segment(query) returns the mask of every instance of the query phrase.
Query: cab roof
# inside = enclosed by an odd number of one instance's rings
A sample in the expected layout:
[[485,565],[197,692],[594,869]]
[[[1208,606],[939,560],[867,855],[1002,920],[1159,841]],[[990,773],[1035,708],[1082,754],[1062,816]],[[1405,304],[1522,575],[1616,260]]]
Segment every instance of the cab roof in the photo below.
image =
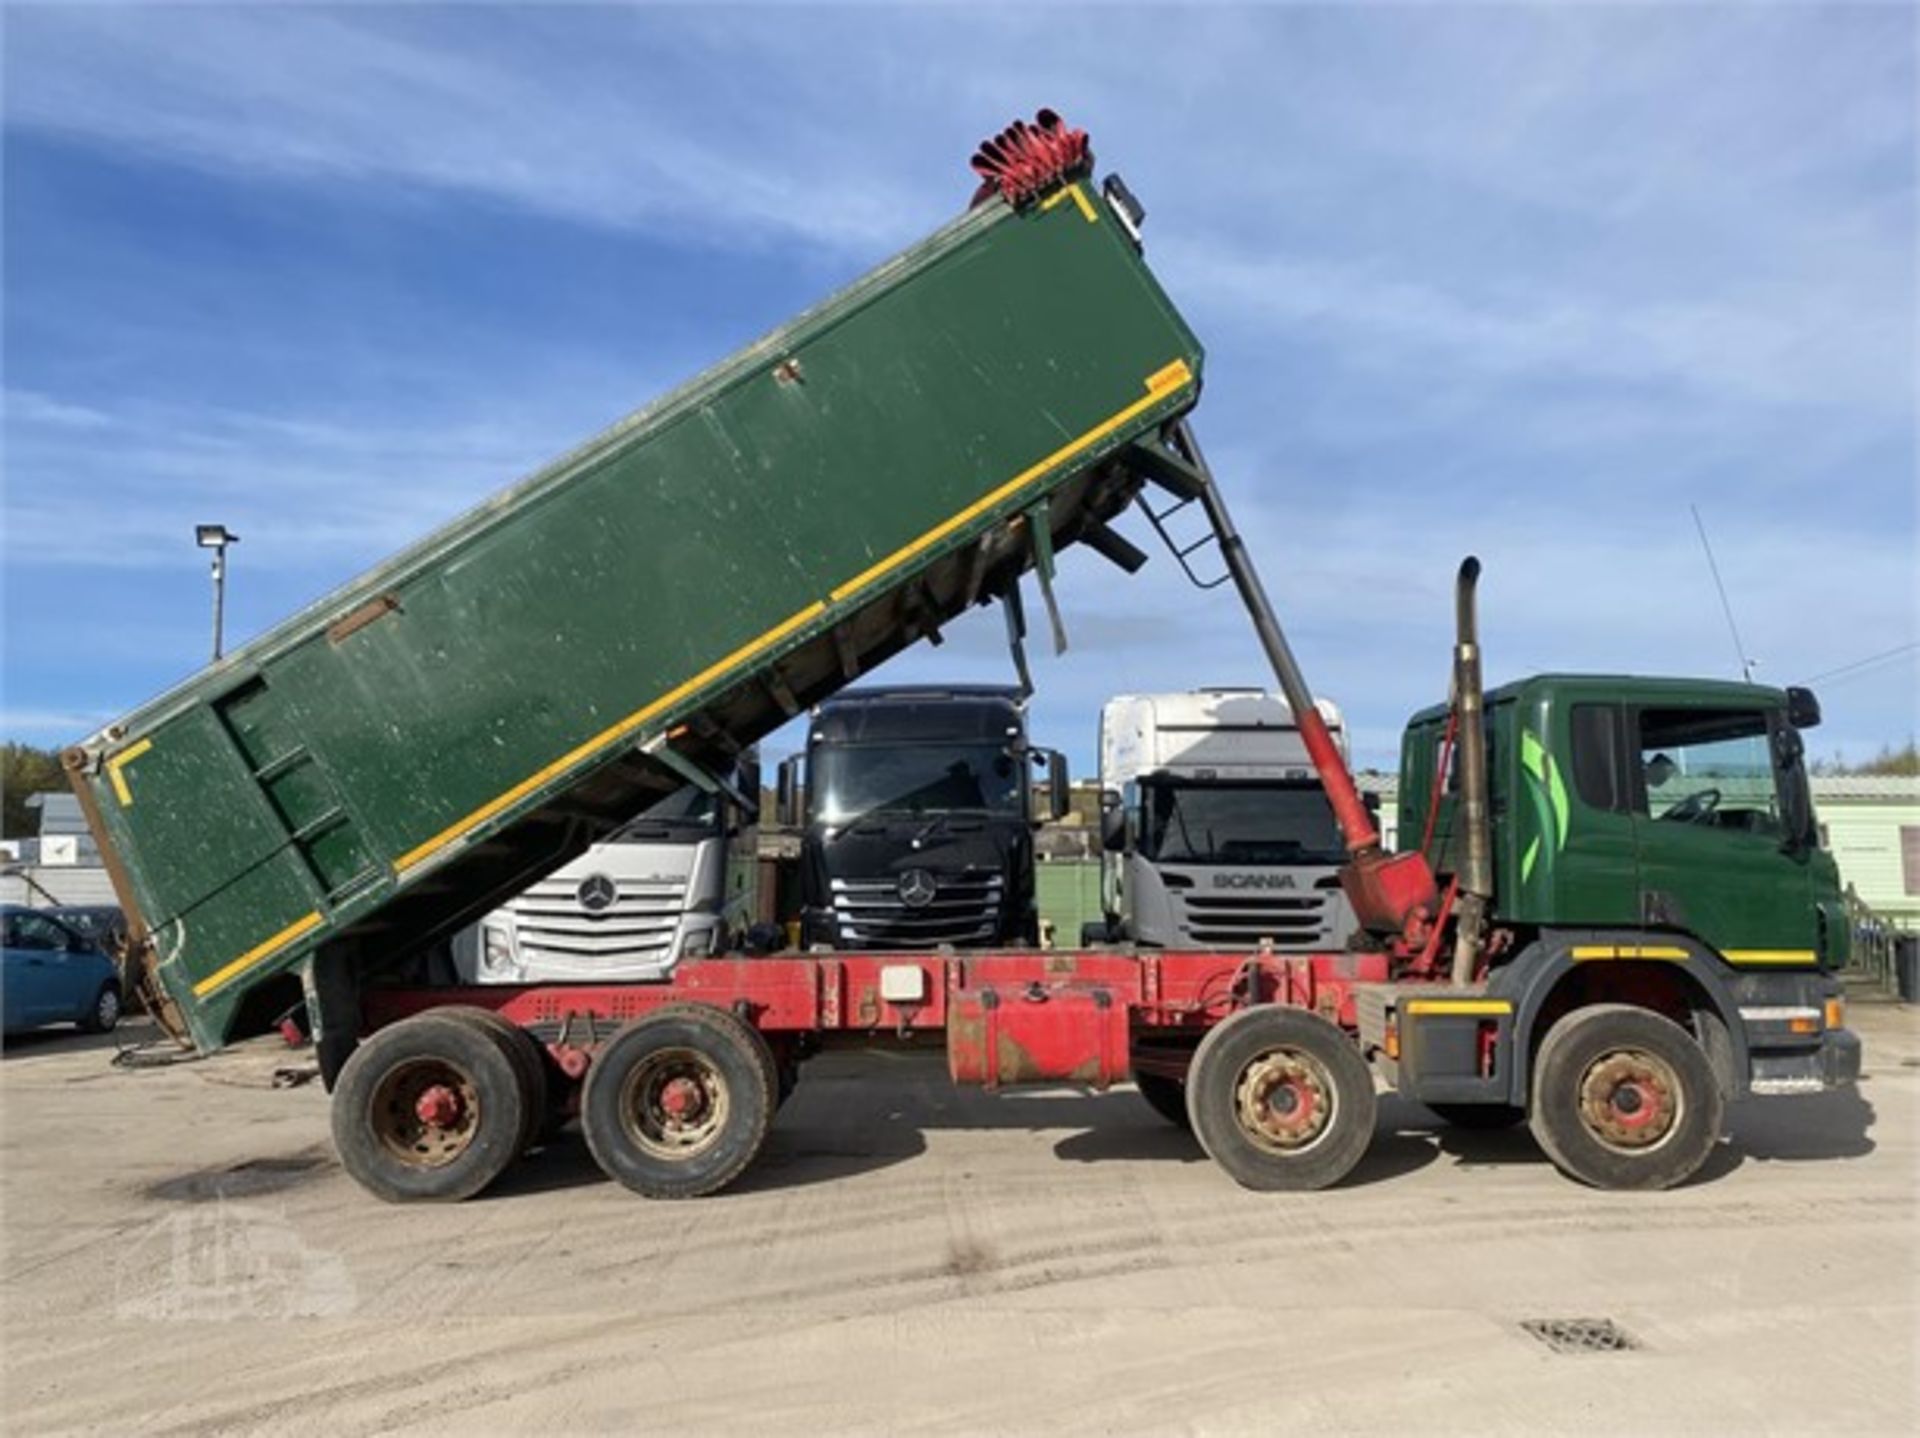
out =
[[[1488,690],[1484,699],[1489,706],[1514,699],[1545,688],[1576,698],[1617,700],[1626,699],[1721,705],[1743,703],[1766,708],[1780,708],[1788,702],[1783,689],[1739,681],[1687,677],[1553,672],[1522,677]],[[1420,710],[1409,719],[1409,726],[1444,719],[1449,705],[1440,702]]]

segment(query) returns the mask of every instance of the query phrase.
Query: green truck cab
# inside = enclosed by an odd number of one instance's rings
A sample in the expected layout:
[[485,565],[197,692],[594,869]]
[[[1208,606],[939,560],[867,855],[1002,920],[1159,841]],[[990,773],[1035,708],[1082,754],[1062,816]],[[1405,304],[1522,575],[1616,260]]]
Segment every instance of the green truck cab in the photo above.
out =
[[[1855,1079],[1860,1063],[1858,1040],[1843,1027],[1839,969],[1848,953],[1836,862],[1822,847],[1809,793],[1801,731],[1819,722],[1819,703],[1809,691],[1695,679],[1549,674],[1524,678],[1487,692],[1484,705],[1493,886],[1484,981],[1473,993],[1403,1005],[1394,1013],[1396,1082],[1403,1092],[1443,1110],[1476,1104],[1483,1119],[1524,1110],[1548,1032],[1560,1017],[1589,1006],[1618,1004],[1662,1014],[1693,1034],[1712,1066],[1722,1097],[1810,1091]],[[1403,736],[1398,817],[1403,844],[1420,844],[1437,874],[1459,872],[1464,834],[1447,707],[1415,714]]]

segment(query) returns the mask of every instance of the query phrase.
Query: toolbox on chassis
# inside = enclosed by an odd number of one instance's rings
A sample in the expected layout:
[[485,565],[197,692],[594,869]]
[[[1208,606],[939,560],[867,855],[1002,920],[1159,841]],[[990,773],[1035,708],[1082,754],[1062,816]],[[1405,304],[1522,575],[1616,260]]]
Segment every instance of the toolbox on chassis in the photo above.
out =
[[[386,1199],[467,1197],[488,1185],[561,1114],[575,1114],[602,1169],[641,1194],[680,1198],[718,1190],[750,1164],[804,1057],[828,1044],[942,1042],[959,1083],[1134,1083],[1239,1182],[1261,1189],[1323,1188],[1351,1171],[1372,1140],[1376,1063],[1401,1090],[1462,1125],[1526,1121],[1563,1171],[1605,1187],[1668,1187],[1696,1171],[1718,1140],[1725,1099],[1851,1082],[1860,1063],[1830,970],[1843,958],[1836,885],[1807,801],[1799,730],[1818,718],[1811,694],[1735,686],[1550,676],[1482,694],[1472,559],[1460,571],[1452,701],[1408,728],[1401,827],[1420,847],[1387,854],[1184,417],[1196,398],[1201,350],[1140,261],[1137,204],[1116,179],[1091,190],[1084,137],[1045,112],[982,146],[983,204],[849,291],[72,751],[66,761],[136,929],[196,1043],[217,1046],[250,988],[296,968],[305,983],[343,1165]],[[1145,558],[1104,524],[1147,483],[1200,511],[1275,673],[1349,856],[1339,878],[1359,931],[1341,952],[1023,951],[792,954],[688,959],[658,983],[440,986],[409,956],[616,825],[650,792],[685,781],[714,786],[721,760],[980,598],[1003,596],[1017,647],[1019,577],[1077,539],[1131,570]]]

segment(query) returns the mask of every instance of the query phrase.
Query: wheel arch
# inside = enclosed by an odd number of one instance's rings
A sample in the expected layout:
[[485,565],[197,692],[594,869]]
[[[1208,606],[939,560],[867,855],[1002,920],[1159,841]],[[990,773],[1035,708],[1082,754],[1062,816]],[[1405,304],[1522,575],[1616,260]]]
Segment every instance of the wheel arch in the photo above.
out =
[[1711,950],[1689,938],[1630,931],[1587,931],[1544,934],[1502,971],[1503,984],[1514,1003],[1510,1092],[1514,1104],[1527,1104],[1534,1060],[1550,1026],[1568,1012],[1601,1003],[1626,1004],[1673,1018],[1702,1045],[1724,1098],[1736,1098],[1744,1092],[1748,1050],[1737,1004],[1720,970],[1723,962]]

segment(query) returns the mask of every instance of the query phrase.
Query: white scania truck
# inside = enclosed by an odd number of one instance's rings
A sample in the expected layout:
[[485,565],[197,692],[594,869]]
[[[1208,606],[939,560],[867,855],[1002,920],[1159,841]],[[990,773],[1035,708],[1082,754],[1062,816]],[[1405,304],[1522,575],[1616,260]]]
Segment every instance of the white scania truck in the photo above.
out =
[[[1211,688],[1191,692],[1116,696],[1103,705],[1100,728],[1103,923],[1088,926],[1082,940],[1189,949],[1338,950],[1354,930],[1354,918],[1337,878],[1344,851],[1331,808],[1284,699],[1257,689]],[[1345,758],[1349,746],[1337,706],[1322,698],[1315,704]]]
[[664,978],[680,960],[738,949],[756,915],[757,816],[736,800],[757,801],[759,794],[758,764],[749,758],[740,765],[733,795],[706,792],[691,783],[664,797],[617,832],[453,937],[452,960],[460,982],[482,984],[651,981]]

